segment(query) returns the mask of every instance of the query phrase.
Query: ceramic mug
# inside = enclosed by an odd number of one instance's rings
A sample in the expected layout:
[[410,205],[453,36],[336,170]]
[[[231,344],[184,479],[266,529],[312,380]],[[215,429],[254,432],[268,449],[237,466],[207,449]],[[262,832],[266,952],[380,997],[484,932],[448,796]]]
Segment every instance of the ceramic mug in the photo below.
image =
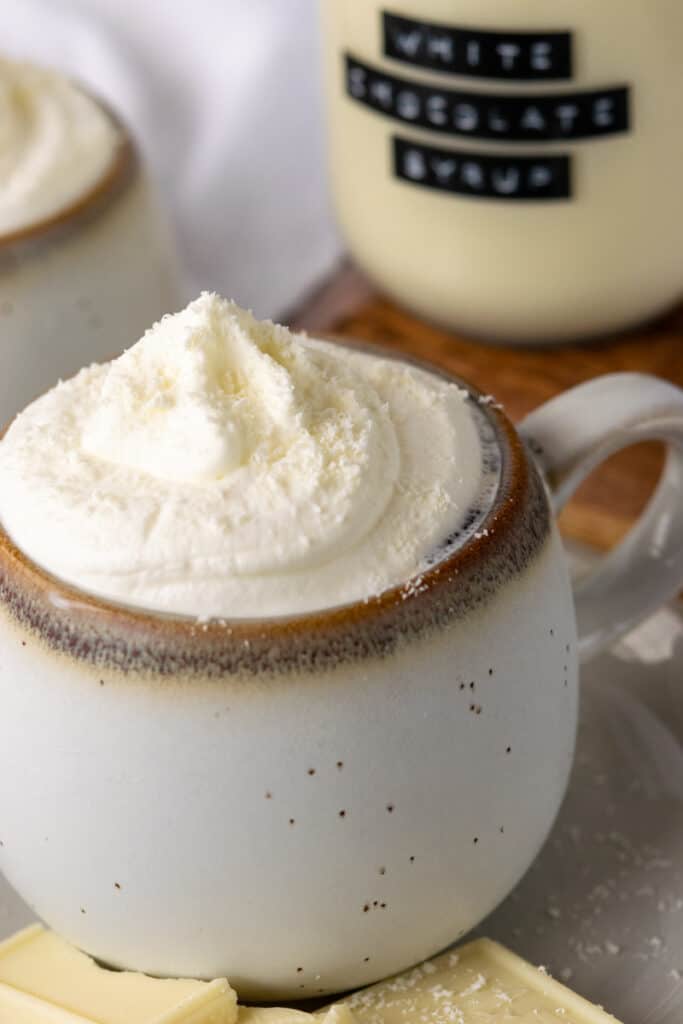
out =
[[93,97],[116,126],[121,139],[101,180],[67,208],[42,221],[0,237],[0,327],[3,335],[0,351],[0,423],[6,424],[13,415],[61,378],[73,376],[84,364],[107,360],[132,342],[165,313],[181,305],[182,293],[178,261],[171,233],[152,183],[130,133],[114,113]]
[[[598,379],[556,398],[527,419],[518,435],[498,407],[469,390],[495,485],[466,523],[460,545],[415,579],[369,600],[293,618],[204,622],[135,610],[90,596],[47,575],[0,534],[0,868],[38,915],[70,940],[108,964],[162,975],[229,976],[243,998],[276,999],[313,996],[370,983],[429,956],[466,933],[504,898],[535,858],[559,809],[572,763],[577,719],[577,666],[676,592],[683,582],[683,391],[655,378],[627,373]],[[592,468],[616,449],[653,437],[669,444],[667,465],[657,492],[632,532],[572,593],[568,567],[553,515]]]

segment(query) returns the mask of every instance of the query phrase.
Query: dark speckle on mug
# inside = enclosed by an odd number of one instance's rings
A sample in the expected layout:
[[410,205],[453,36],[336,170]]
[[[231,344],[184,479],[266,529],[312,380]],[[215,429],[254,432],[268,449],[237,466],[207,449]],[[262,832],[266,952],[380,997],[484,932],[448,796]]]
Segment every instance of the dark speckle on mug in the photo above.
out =
[[267,800],[271,800],[272,798],[272,794],[270,791],[266,791],[265,795],[265,799]]
[[302,973],[304,969],[302,966],[298,966],[296,969],[297,973]]
[[379,874],[383,876],[384,875],[386,874],[386,867],[382,866],[379,869]]
[[412,863],[414,863],[416,858],[414,857],[416,856],[412,855],[409,858],[409,862]]
[[308,775],[310,776],[314,776],[316,773],[316,769],[314,768],[309,768],[308,771]]
[[507,746],[506,749],[506,754],[510,754],[512,749],[511,746]]
[[473,842],[475,845],[479,843],[479,837],[474,837],[473,840]]
[[347,813],[345,809],[343,809],[339,811],[339,817],[341,818],[345,818]]
[[85,908],[81,907],[80,909],[80,913],[85,916],[86,912]]
[[363,913],[369,913],[373,909],[379,910],[380,909],[387,909],[387,903],[374,898],[371,902],[369,901],[362,906]]
[[370,962],[370,958],[371,957],[367,956],[363,958],[363,962],[366,963]]
[[391,804],[387,804],[386,809],[388,813],[393,813],[395,806],[393,803],[389,803]]
[[344,762],[342,761],[337,761],[337,762],[336,766],[338,770],[342,770],[344,766]]
[[120,883],[116,882],[114,884],[114,888],[120,891],[121,890],[121,886]]
[[289,820],[289,824],[290,826],[294,826],[295,824],[295,820],[294,818],[290,818]]
[[494,672],[494,670],[491,666],[488,670],[488,674],[489,676],[493,676]]

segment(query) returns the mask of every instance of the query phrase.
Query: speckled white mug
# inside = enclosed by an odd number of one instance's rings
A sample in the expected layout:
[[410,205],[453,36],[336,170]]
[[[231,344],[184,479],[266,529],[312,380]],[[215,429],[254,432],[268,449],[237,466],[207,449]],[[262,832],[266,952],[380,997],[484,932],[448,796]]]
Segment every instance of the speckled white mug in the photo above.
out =
[[50,218],[0,237],[0,424],[5,425],[13,415],[61,378],[69,378],[85,364],[110,359],[138,338],[154,321],[183,304],[178,262],[173,240],[153,185],[131,135],[113,112],[96,100],[117,126],[120,142],[104,175],[88,192]]
[[[37,913],[66,937],[108,963],[163,975],[229,976],[244,998],[307,997],[365,984],[427,957],[468,931],[508,893],[535,857],[559,808],[571,766],[577,715],[577,664],[671,595],[683,582],[683,392],[661,381],[638,375],[619,375],[594,381],[560,397],[529,417],[519,437],[499,409],[473,395],[494,487],[474,511],[455,549],[417,578],[370,601],[293,618],[208,623],[140,612],[93,598],[46,575],[0,535],[0,868]],[[631,535],[577,590],[578,640],[568,568],[552,515],[595,464],[616,449],[649,437],[670,443],[667,467],[656,495]],[[554,484],[550,499],[536,462]]]

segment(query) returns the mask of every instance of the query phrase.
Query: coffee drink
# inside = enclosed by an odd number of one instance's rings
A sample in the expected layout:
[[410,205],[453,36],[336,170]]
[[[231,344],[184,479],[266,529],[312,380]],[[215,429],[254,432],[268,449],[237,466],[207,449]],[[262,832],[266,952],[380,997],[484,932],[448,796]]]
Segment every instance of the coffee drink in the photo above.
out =
[[[506,895],[529,866],[553,822],[570,772],[577,716],[577,664],[682,586],[683,516],[677,487],[683,470],[683,393],[660,380],[620,374],[569,392],[535,413],[517,434],[496,404],[432,367],[305,338],[257,321],[232,304],[206,294],[180,314],[164,320],[116,362],[84,370],[26,408],[0,443],[0,866],[31,907],[64,937],[108,964],[158,975],[230,978],[242,998],[277,999],[320,995],[365,984],[422,960],[468,931]],[[630,539],[576,591],[577,630],[569,574],[542,471],[562,484],[552,500],[557,508],[600,457],[637,438],[668,441],[672,451],[661,487]]]
[[0,134],[0,323],[3,339],[0,355],[0,419],[3,423],[58,379],[74,374],[84,363],[113,356],[129,338],[137,336],[148,324],[179,302],[179,280],[172,240],[132,138],[116,116],[90,94],[55,71],[2,59],[0,63],[0,110],[3,128]]
[[0,514],[10,536],[39,565],[69,583],[106,598],[153,610],[199,617],[287,616],[367,599],[407,580],[466,540],[490,510],[497,483],[495,454],[490,443],[484,459],[486,419],[475,400],[450,380],[410,364],[293,335],[284,328],[263,322],[215,295],[205,294],[181,313],[166,317],[112,364],[93,365],[41,398],[14,421],[4,442],[0,462]]

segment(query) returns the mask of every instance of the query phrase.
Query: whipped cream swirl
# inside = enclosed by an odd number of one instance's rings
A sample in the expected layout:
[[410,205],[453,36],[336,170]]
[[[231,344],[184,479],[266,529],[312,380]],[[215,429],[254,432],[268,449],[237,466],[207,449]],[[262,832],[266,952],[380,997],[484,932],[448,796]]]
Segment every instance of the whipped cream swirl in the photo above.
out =
[[166,317],[112,364],[90,366],[37,400],[15,420],[0,446],[0,520],[19,547],[46,570],[87,591],[139,607],[200,617],[257,617],[294,614],[363,599],[410,578],[460,521],[477,494],[481,476],[481,447],[465,394],[453,384],[412,365],[296,335],[269,322],[260,323],[235,304],[206,293],[180,313]]
[[58,72],[0,58],[0,236],[30,227],[61,212],[93,188],[109,169],[120,141],[120,134],[112,120],[94,100]]

